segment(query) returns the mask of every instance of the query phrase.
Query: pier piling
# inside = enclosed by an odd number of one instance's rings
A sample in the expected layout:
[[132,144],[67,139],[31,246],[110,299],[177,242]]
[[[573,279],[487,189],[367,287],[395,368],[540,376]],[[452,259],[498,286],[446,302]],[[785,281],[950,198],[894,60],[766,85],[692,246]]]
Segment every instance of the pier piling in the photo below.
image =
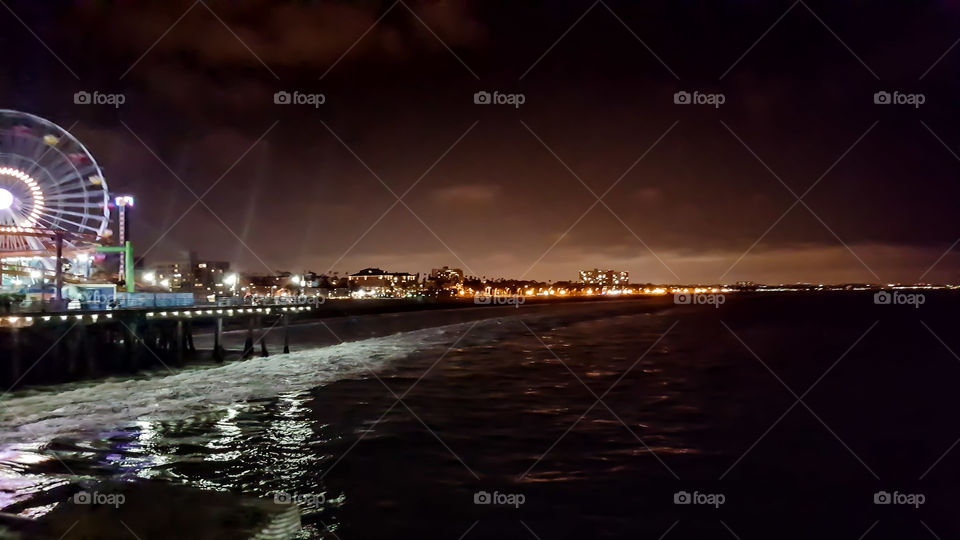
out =
[[183,364],[185,343],[184,324],[182,320],[176,320],[176,334],[173,341],[174,345],[174,356],[176,364],[179,366]]
[[260,343],[261,353],[261,357],[268,357],[269,355],[266,344],[266,335],[269,330],[264,330],[263,320],[260,316],[256,317],[257,323],[259,327]]
[[224,359],[222,344],[223,322],[223,317],[217,317],[214,335],[213,357],[215,361],[222,362]]
[[268,358],[267,336],[277,324],[283,324],[282,351],[288,354],[290,350],[290,325],[295,313],[311,309],[300,306],[229,308],[195,307],[177,310],[161,311],[154,309],[122,309],[106,311],[86,311],[70,310],[12,314],[0,317],[0,385],[9,388],[40,384],[55,384],[114,373],[132,373],[140,370],[184,365],[197,350],[193,332],[196,327],[212,332],[212,358],[219,363],[226,360],[224,325],[229,324],[233,330],[247,327],[242,357],[250,359],[255,353]]
[[19,380],[22,374],[22,358],[20,329],[14,329],[11,336],[11,340],[12,352],[10,360],[10,370],[9,374],[10,380],[14,383]]
[[252,317],[249,317],[247,323],[248,321],[248,328],[247,337],[245,342],[243,354],[243,358],[248,358],[253,356],[254,350],[254,321]]

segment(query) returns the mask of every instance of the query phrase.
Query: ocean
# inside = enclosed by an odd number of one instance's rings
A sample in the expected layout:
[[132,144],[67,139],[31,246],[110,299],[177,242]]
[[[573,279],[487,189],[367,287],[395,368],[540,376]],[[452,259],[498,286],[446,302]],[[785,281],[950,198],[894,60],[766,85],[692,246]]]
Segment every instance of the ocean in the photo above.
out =
[[960,391],[960,333],[956,332],[957,294],[930,290],[922,305],[875,304],[872,292],[730,293],[723,304],[674,305],[672,297],[475,309],[339,318],[297,327],[292,354],[15,392],[0,400],[0,511],[34,518],[50,511],[78,485],[95,480],[174,483],[195,488],[295,501],[302,507],[303,538],[356,539],[414,539],[801,538],[954,538],[960,535],[955,509],[960,475]]

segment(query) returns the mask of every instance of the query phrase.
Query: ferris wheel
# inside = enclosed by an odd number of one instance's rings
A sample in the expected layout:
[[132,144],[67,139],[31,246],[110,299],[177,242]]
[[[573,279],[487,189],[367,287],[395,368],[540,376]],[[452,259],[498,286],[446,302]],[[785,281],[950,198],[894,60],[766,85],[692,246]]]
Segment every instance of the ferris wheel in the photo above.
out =
[[43,236],[24,234],[35,230],[48,231],[63,231],[95,240],[109,234],[108,228],[110,213],[107,184],[95,159],[76,138],[60,126],[37,116],[12,110],[0,109],[0,257],[50,251],[50,241]]

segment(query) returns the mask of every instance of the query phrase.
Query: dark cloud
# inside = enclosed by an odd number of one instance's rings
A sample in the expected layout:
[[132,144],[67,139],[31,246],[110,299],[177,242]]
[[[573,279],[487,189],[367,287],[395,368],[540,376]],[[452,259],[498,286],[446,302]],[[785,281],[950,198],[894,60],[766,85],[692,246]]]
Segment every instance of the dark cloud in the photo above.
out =
[[[158,1],[133,4],[89,3],[69,14],[70,18],[100,29],[100,45],[114,53],[139,56],[149,50],[147,62],[172,58],[217,70],[236,66],[257,68],[261,61],[272,68],[295,67],[326,68],[349,49],[354,60],[407,58],[421,51],[433,52],[443,50],[443,44],[431,34],[430,29],[444,42],[453,47],[476,45],[484,40],[484,27],[472,18],[468,4],[457,2],[408,2],[413,14],[400,4],[373,2],[277,2],[262,0],[243,2],[207,2],[208,10],[203,3],[186,0],[181,2]],[[430,31],[418,21],[417,16],[429,26]]]
[[466,184],[461,184],[442,187],[433,191],[432,196],[435,201],[441,204],[463,205],[478,204],[487,204],[496,202],[500,194],[501,190],[500,186],[492,185],[474,184],[470,185]]
[[[917,280],[960,235],[954,202],[960,194],[960,133],[957,127],[959,48],[936,61],[952,45],[960,15],[952,2],[851,7],[822,1],[798,5],[751,48],[792,3],[742,2],[690,7],[671,3],[608,2],[616,17],[599,4],[557,43],[593,2],[407,2],[416,15],[394,2],[209,2],[211,10],[186,2],[48,4],[10,1],[11,7],[55,55],[10,16],[1,42],[11,51],[0,86],[8,106],[37,113],[74,129],[102,161],[112,189],[138,195],[134,235],[151,260],[178,258],[189,249],[257,271],[274,268],[352,271],[370,265],[422,272],[447,263],[476,273],[570,280],[581,267],[607,266],[628,269],[637,281],[744,279],[772,281],[878,281]],[[70,97],[79,89],[124,92],[128,103],[119,109],[75,106]],[[925,93],[924,107],[876,106],[872,95],[881,90]],[[720,108],[674,105],[675,91],[722,92],[727,100]],[[275,91],[323,93],[327,102],[319,108],[273,104]],[[474,91],[524,92],[524,106],[474,105]],[[950,253],[925,278],[956,282],[956,257]],[[167,168],[198,194],[213,186],[201,205]],[[394,198],[413,186],[400,205]]]

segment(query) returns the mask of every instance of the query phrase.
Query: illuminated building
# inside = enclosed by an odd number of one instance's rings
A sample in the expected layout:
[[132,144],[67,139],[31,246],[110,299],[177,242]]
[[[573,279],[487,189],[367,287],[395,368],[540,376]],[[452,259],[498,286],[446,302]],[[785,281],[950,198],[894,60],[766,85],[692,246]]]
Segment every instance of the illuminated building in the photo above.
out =
[[195,289],[208,289],[212,290],[214,287],[223,286],[225,277],[229,274],[230,268],[230,263],[225,261],[191,261],[190,269],[192,282]]
[[629,273],[625,271],[606,270],[595,269],[591,270],[584,270],[579,273],[579,281],[584,284],[598,286],[620,286],[629,284]]
[[367,268],[350,275],[350,281],[357,285],[357,296],[392,296],[401,290],[416,284],[418,276],[404,272],[387,272],[378,268]]
[[153,266],[151,271],[144,272],[142,279],[149,285],[157,285],[162,283],[166,287],[172,289],[180,289],[184,282],[185,272],[184,264],[179,263],[166,263]]
[[446,265],[441,268],[432,269],[428,277],[428,281],[438,288],[458,288],[463,284],[464,278],[464,271],[458,268],[451,268]]

